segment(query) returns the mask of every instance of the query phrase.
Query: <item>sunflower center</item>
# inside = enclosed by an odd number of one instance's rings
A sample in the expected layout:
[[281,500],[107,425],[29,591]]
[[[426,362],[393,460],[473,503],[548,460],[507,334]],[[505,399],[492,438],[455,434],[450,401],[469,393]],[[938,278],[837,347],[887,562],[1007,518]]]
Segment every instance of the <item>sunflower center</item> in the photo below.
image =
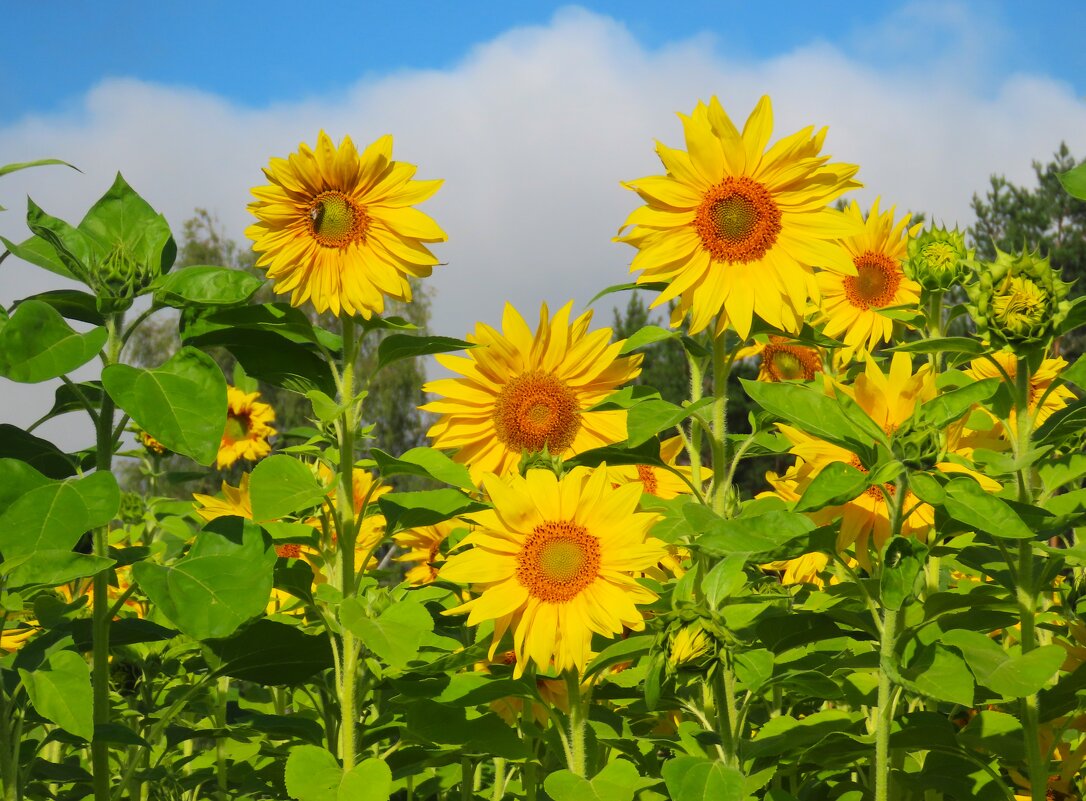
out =
[[845,276],[843,282],[847,299],[854,306],[861,309],[880,308],[891,305],[899,288],[901,277],[898,263],[885,254],[868,251],[852,259],[857,271],[857,276]]
[[517,377],[507,383],[496,399],[493,420],[498,438],[509,450],[539,452],[546,446],[551,454],[560,454],[570,447],[580,426],[577,397],[569,387],[554,375],[540,372],[532,372]]
[[762,358],[764,377],[772,381],[801,380],[812,380],[817,372],[821,370],[821,360],[815,349],[770,342],[763,351]]
[[517,558],[516,576],[519,582],[535,597],[544,602],[561,603],[574,598],[598,576],[601,560],[600,541],[588,532],[586,528],[572,521],[546,521],[536,526],[526,539],[523,547]]
[[655,495],[657,494],[658,482],[652,467],[645,465],[637,465],[638,476],[644,488],[644,492]]
[[746,263],[760,260],[774,244],[781,229],[781,212],[768,189],[762,184],[746,176],[729,176],[706,193],[695,215],[693,225],[706,249],[715,261]]
[[230,412],[228,416],[223,436],[223,440],[229,444],[246,439],[252,426],[250,415],[246,413],[238,414]]
[[277,556],[287,558],[299,558],[301,554],[301,549],[299,544],[287,544],[275,545],[275,549]]
[[320,246],[332,248],[341,248],[357,240],[363,239],[369,224],[369,218],[364,209],[343,193],[335,190],[320,193],[310,204],[308,213],[309,231]]

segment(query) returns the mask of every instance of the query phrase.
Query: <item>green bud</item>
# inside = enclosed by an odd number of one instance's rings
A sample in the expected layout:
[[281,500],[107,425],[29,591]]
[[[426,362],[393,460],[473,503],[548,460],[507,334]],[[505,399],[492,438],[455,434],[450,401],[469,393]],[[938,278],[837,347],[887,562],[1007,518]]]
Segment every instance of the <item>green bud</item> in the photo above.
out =
[[551,455],[545,444],[543,450],[536,452],[523,451],[518,467],[521,476],[526,476],[528,471],[532,469],[545,469],[551,471],[560,478],[565,472],[564,460],[558,455]]
[[92,270],[89,283],[97,295],[99,310],[105,313],[121,311],[129,307],[133,298],[140,294],[154,279],[157,275],[156,271],[136,260],[129,252],[124,243],[117,241],[109,252]]
[[1067,300],[1069,284],[1060,280],[1059,272],[1050,265],[1049,259],[1027,251],[1014,255],[997,250],[996,261],[980,264],[976,280],[966,288],[970,299],[970,309],[981,337],[994,346],[1007,346],[1017,352],[1031,351],[1047,344],[1069,311],[1070,304]]
[[121,495],[121,503],[118,515],[121,520],[126,524],[133,525],[143,521],[145,512],[145,506],[143,498],[140,494],[126,492]]
[[891,447],[894,457],[906,467],[913,470],[931,470],[938,463],[946,460],[946,436],[942,429],[928,425],[917,425],[910,419],[895,431],[892,438]]
[[940,227],[926,230],[908,242],[908,257],[903,266],[906,275],[921,284],[924,289],[935,292],[944,292],[967,277],[969,265],[974,255],[974,250],[966,248],[964,235],[956,229],[949,231]]

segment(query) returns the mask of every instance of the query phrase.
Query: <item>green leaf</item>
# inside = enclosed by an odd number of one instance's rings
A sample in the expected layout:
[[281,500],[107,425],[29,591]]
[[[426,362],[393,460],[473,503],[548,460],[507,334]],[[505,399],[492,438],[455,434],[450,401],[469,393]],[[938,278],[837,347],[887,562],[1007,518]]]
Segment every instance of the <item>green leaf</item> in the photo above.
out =
[[86,407],[83,401],[84,397],[96,412],[100,407],[102,398],[104,394],[100,381],[89,381],[74,384],[64,383],[59,385],[55,390],[53,407],[42,419],[48,419],[74,411],[84,411]]
[[1024,761],[1026,757],[1024,732],[1021,722],[1011,715],[993,710],[980,710],[958,736],[959,741],[974,749],[995,754],[1015,763]]
[[928,548],[912,538],[896,537],[890,539],[884,548],[880,578],[880,598],[885,608],[896,611],[912,601],[915,596],[916,579],[920,574]]
[[79,578],[90,577],[115,564],[114,559],[77,553],[67,549],[44,549],[18,557],[8,557],[0,566],[0,575],[6,576],[6,585],[10,588],[16,588],[32,585],[57,586]]
[[285,303],[267,303],[240,307],[211,309],[193,307],[184,309],[179,323],[182,342],[199,346],[218,345],[229,347],[238,331],[243,330],[272,334],[293,344],[308,345],[321,345],[328,350],[337,353],[342,350],[342,338],[314,325],[304,312]]
[[711,405],[713,398],[703,398],[694,403],[686,406],[678,406],[663,400],[650,399],[632,406],[627,413],[627,439],[625,444],[627,448],[635,448],[653,437],[658,433],[675,427],[697,412]]
[[910,689],[934,699],[958,704],[970,708],[974,702],[975,683],[972,674],[963,658],[955,651],[939,643],[919,647],[902,677],[912,683]]
[[242,270],[223,267],[201,265],[188,267],[158,278],[151,285],[155,302],[180,309],[192,304],[206,306],[230,306],[244,303],[264,284],[261,279]]
[[326,636],[306,634],[296,626],[259,618],[228,639],[208,641],[207,645],[223,662],[218,672],[222,675],[270,686],[302,684],[321,671],[332,668],[334,663],[331,646]]
[[1068,193],[1079,200],[1086,200],[1086,161],[1067,171],[1058,174],[1060,181]]
[[1029,696],[1043,688],[1056,673],[1066,657],[1066,652],[1058,645],[1042,646],[1024,654],[1018,649],[1006,651],[990,638],[981,633],[962,629],[952,629],[941,636],[941,641],[959,650],[962,654],[979,683],[1007,698],[1019,698]]
[[638,283],[633,282],[620,284],[610,286],[600,291],[588,302],[587,306],[593,305],[597,300],[610,294],[622,291],[641,290],[660,292],[667,288],[668,284],[665,282],[652,282]]
[[164,216],[158,213],[137,193],[130,187],[119,172],[112,186],[89,210],[79,225],[79,230],[86,238],[95,242],[99,253],[109,253],[119,246],[138,264],[150,269],[155,273],[168,271],[176,255],[176,250],[168,224]]
[[53,479],[60,479],[75,475],[81,463],[76,457],[64,453],[51,443],[10,424],[0,424],[0,458],[11,458],[25,462],[44,475]]
[[862,471],[843,462],[831,462],[816,475],[793,508],[798,512],[814,512],[829,506],[841,505],[857,497],[865,491],[868,485],[868,475]]
[[807,747],[813,745],[830,733],[846,731],[852,727],[858,716],[841,710],[832,709],[816,712],[800,719],[784,715],[769,720],[759,731],[757,736],[748,745],[745,751],[747,758],[758,758],[794,754]]
[[[41,253],[48,253],[48,248],[52,249],[52,255],[34,262],[51,270],[51,265],[59,264],[62,270],[61,274],[81,281],[85,280],[93,266],[107,251],[101,251],[94,241],[64,221],[48,215],[28,197],[27,225],[30,230],[45,243],[45,247],[39,247],[27,254],[31,256]],[[21,253],[16,252],[15,256],[24,257]]]
[[516,732],[492,712],[468,719],[466,709],[446,706],[426,700],[408,703],[406,715],[407,732],[412,739],[428,742],[463,746],[465,751],[514,759],[524,759],[528,753],[523,741],[516,736]]
[[144,369],[121,364],[110,365],[103,370],[102,379],[105,389],[114,400],[139,426],[169,449],[193,459],[200,464],[209,465],[215,460],[226,424],[226,382],[220,369],[211,357],[191,347],[183,347],[160,368]]
[[917,472],[910,475],[909,480],[909,489],[921,500],[936,507],[942,505],[945,499],[945,492],[941,483],[929,473]]
[[0,516],[4,513],[12,503],[33,489],[50,484],[49,479],[25,461],[8,458],[0,458]]
[[378,346],[378,358],[375,370],[379,370],[396,361],[427,355],[451,352],[474,348],[475,344],[458,339],[442,336],[417,336],[402,334],[393,334],[383,338]]
[[940,353],[974,355],[982,355],[988,350],[980,341],[967,337],[943,337],[945,338],[926,339],[907,343],[887,349],[883,352],[892,353],[897,352],[926,354],[931,353]]
[[16,171],[39,166],[56,165],[67,166],[79,172],[83,172],[67,162],[53,158],[47,158],[28,162],[12,163],[0,166],[0,176],[12,173]]
[[0,375],[21,383],[36,383],[64,375],[93,359],[105,345],[108,335],[106,328],[96,328],[84,334],[80,334],[71,328],[56,309],[44,302],[32,300],[22,303],[0,331]]
[[624,662],[633,661],[649,652],[654,639],[653,635],[636,635],[611,643],[592,660],[585,669],[586,678],[609,667]]
[[454,461],[445,454],[432,448],[418,447],[409,450],[397,458],[379,449],[373,448],[370,452],[375,461],[382,477],[397,475],[412,475],[425,477],[463,489],[471,491],[475,489],[468,470],[465,466]]
[[565,769],[552,772],[545,779],[544,788],[549,796],[555,801],[632,801],[636,793],[640,790],[658,783],[656,779],[640,777],[636,767],[629,761],[620,758],[608,763],[596,776],[590,780],[579,776]]
[[329,395],[335,394],[335,380],[328,364],[323,358],[308,347],[294,342],[273,331],[239,328],[216,335],[187,340],[203,348],[213,344],[226,348],[237,360],[249,376],[282,388],[302,394],[317,390]]
[[392,795],[392,774],[390,768],[382,759],[370,757],[358,764],[344,775],[338,790],[337,801],[387,801]]
[[445,520],[489,508],[486,504],[479,503],[458,490],[452,489],[440,489],[420,492],[387,493],[378,499],[379,506],[386,519],[386,529],[390,534],[399,529],[407,529],[436,524]]
[[363,644],[383,661],[392,667],[402,669],[417,656],[424,635],[433,631],[434,622],[430,614],[422,604],[409,598],[389,606],[376,618],[367,617],[360,603],[352,598],[346,599],[340,607],[340,621],[343,626],[358,636]]
[[941,428],[960,419],[976,404],[986,402],[1002,384],[1002,378],[989,378],[942,394],[922,404],[917,414],[918,422]]
[[285,768],[285,782],[288,794],[298,801],[329,801],[337,798],[338,792],[343,776],[342,768],[334,755],[322,748],[312,745],[301,745],[291,749]]
[[198,640],[228,637],[242,624],[265,610],[273,584],[273,569],[277,558],[273,548],[265,547],[264,535],[256,524],[236,517],[213,520],[202,532],[197,534],[193,545],[185,556],[175,564],[164,566],[145,561],[133,565],[134,578],[161,612],[184,633]]
[[254,521],[274,520],[319,504],[327,492],[320,484],[310,468],[291,455],[279,454],[267,457],[259,462],[253,470],[250,479],[250,494]]
[[1035,534],[1009,504],[997,497],[988,493],[970,477],[960,477],[951,480],[945,487],[944,508],[950,517],[975,529],[1001,539],[1033,539]]
[[742,801],[745,797],[743,775],[734,768],[726,766],[721,763],[691,756],[678,756],[664,762],[661,773],[673,801]]
[[20,669],[19,674],[28,694],[38,713],[69,733],[88,741],[93,738],[94,732],[91,692],[90,670],[85,658],[69,650],[59,650],[49,655],[43,665],[32,671]]
[[31,300],[39,301],[48,304],[59,312],[64,318],[88,323],[95,326],[101,326],[105,324],[105,317],[98,311],[96,298],[89,293],[72,289],[62,289],[43,292],[22,299],[16,302],[16,306]]
[[648,325],[639,329],[624,341],[620,353],[624,355],[646,346],[662,341],[679,337],[678,332],[670,330],[654,325]]
[[684,514],[696,532],[700,532],[694,542],[695,547],[712,557],[725,557],[733,553],[746,553],[748,562],[763,563],[778,558],[782,549],[799,540],[806,541],[815,526],[805,515],[784,511],[772,511],[764,514],[730,519],[723,519],[701,504],[688,504],[683,509]]
[[1080,389],[1086,391],[1086,356],[1079,356],[1072,365],[1060,373],[1059,378],[1064,382],[1072,384],[1076,386]]
[[70,279],[80,280],[70,271],[53,246],[46,240],[38,236],[33,236],[21,243],[16,243],[0,236],[0,242],[16,257],[54,273]]
[[9,559],[48,550],[70,550],[86,531],[105,525],[115,516],[120,506],[120,492],[115,477],[110,472],[96,472],[84,478],[52,482],[35,487],[11,502],[0,517],[0,551]]
[[1066,407],[1053,413],[1036,432],[1034,438],[1034,445],[1060,445],[1066,440],[1077,436],[1086,426],[1086,398],[1072,403]]
[[702,590],[711,609],[719,607],[722,601],[734,594],[746,584],[746,575],[745,571],[746,553],[733,553],[718,562],[702,579]]
[[870,450],[870,443],[875,442],[888,446],[886,435],[876,424],[860,412],[849,413],[839,400],[828,396],[812,386],[788,382],[761,382],[740,379],[749,397],[765,410],[785,420],[811,435],[846,448],[853,452],[862,454]]

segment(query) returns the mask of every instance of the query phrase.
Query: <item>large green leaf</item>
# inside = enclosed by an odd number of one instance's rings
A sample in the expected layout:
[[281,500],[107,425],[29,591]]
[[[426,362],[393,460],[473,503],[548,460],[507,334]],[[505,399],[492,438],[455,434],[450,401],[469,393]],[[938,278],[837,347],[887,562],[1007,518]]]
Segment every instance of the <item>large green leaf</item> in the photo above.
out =
[[52,549],[42,549],[17,557],[10,557],[0,564],[0,575],[6,576],[6,583],[9,588],[16,588],[33,585],[57,586],[79,578],[90,577],[115,564],[114,559],[77,553],[70,550]]
[[20,669],[19,673],[23,684],[38,713],[69,733],[88,741],[94,736],[90,674],[89,666],[83,657],[70,650],[58,650],[47,656],[44,664],[32,671]]
[[244,303],[262,286],[263,280],[242,270],[215,266],[198,265],[185,268],[160,277],[153,282],[152,287],[155,302],[180,309],[190,305],[215,306],[230,306]]
[[399,528],[406,529],[435,524],[454,517],[485,509],[489,507],[472,499],[459,490],[451,489],[441,489],[418,492],[388,493],[378,498],[378,503],[386,519],[388,532],[392,533]]
[[95,326],[101,326],[105,324],[105,318],[97,308],[97,301],[94,295],[80,290],[70,289],[59,289],[39,293],[22,299],[16,302],[16,307],[21,304],[33,300],[43,302],[51,306],[67,319],[88,323]]
[[0,516],[4,513],[11,504],[31,490],[51,483],[48,478],[25,461],[9,458],[0,458]]
[[0,236],[0,242],[16,257],[30,263],[67,278],[78,280],[58,254],[56,249],[46,240],[38,236],[32,236],[21,243],[17,243]]
[[158,213],[137,193],[130,187],[119,172],[112,186],[89,210],[79,225],[79,232],[95,243],[99,253],[110,253],[119,247],[138,264],[150,269],[154,274],[167,272],[173,263],[177,251],[165,216]]
[[12,163],[0,166],[0,176],[24,169],[40,166],[55,165],[67,166],[77,171],[81,172],[77,167],[67,162],[53,158],[47,158],[28,162]]
[[387,801],[391,794],[392,786],[392,774],[388,766],[383,760],[371,757],[354,766],[351,770],[344,772],[335,756],[328,751],[315,745],[303,745],[292,748],[285,767],[285,781],[288,794],[298,801]]
[[[278,330],[266,330],[259,328],[240,327],[223,329],[204,336],[187,338],[183,336],[183,341],[203,348],[215,345],[223,347],[235,357],[249,376],[300,394],[317,390],[328,395],[335,395],[335,380],[327,361],[309,346],[300,344],[285,336]],[[242,307],[227,310],[234,312],[248,311],[251,307]]]
[[202,346],[209,345],[228,345],[238,330],[260,331],[275,334],[291,343],[307,345],[321,345],[331,352],[339,352],[342,347],[342,338],[314,325],[304,312],[285,303],[268,303],[230,308],[212,309],[191,307],[184,310],[180,320],[180,334],[183,343]]
[[228,637],[242,624],[264,611],[271,593],[276,555],[274,548],[265,546],[264,535],[259,527],[249,521],[234,517],[216,519],[196,536],[195,542],[186,555],[175,564],[165,566],[146,561],[136,563],[132,568],[135,579],[160,611],[185,634],[200,640]]
[[421,447],[410,449],[398,458],[374,447],[370,452],[377,464],[378,470],[383,478],[398,475],[412,475],[425,477],[463,489],[471,491],[475,489],[468,470],[464,465],[456,462],[442,452],[431,448]]
[[10,424],[0,424],[0,458],[10,458],[25,462],[49,478],[60,479],[75,475],[80,465],[79,459],[61,451],[52,443]]
[[677,756],[665,762],[662,769],[662,776],[673,801],[742,801],[746,796],[744,789],[744,777],[738,770],[720,763],[693,756]]
[[[84,281],[99,259],[109,251],[101,251],[94,241],[80,231],[61,219],[48,215],[28,197],[27,226],[44,244],[33,249],[25,255],[32,257],[42,254],[48,254],[51,247],[53,253],[34,262],[49,269],[54,269],[51,265],[60,264],[61,274]],[[23,253],[13,251],[18,257],[25,258]]]
[[102,380],[106,390],[114,400],[139,426],[169,449],[207,465],[215,460],[226,423],[226,382],[218,366],[211,357],[191,347],[183,347],[160,368],[144,369],[121,364],[112,365],[103,370]]
[[53,406],[43,419],[47,419],[74,411],[81,411],[86,410],[85,400],[90,406],[91,410],[97,411],[100,407],[104,393],[100,380],[76,383],[62,383],[55,389]]
[[868,485],[868,474],[844,462],[832,462],[820,471],[811,482],[793,508],[798,512],[814,512],[826,507],[843,504],[855,498],[865,491]]
[[725,557],[734,553],[747,553],[749,562],[767,562],[779,557],[782,549],[797,541],[805,541],[816,527],[805,515],[784,511],[773,511],[758,515],[728,519],[723,519],[701,504],[688,504],[683,509],[684,514],[697,534],[693,543],[697,549],[713,557]]
[[475,344],[458,339],[442,336],[417,336],[402,334],[394,334],[383,338],[378,346],[378,357],[376,371],[396,361],[426,355],[453,352],[473,348]]
[[343,626],[358,636],[363,644],[383,661],[394,668],[403,668],[417,656],[424,636],[433,630],[434,623],[430,614],[423,605],[409,598],[390,605],[375,618],[368,617],[359,602],[354,599],[346,599],[340,607],[340,621]]
[[36,383],[64,375],[93,359],[105,345],[108,335],[105,328],[96,328],[84,334],[74,331],[55,308],[41,301],[28,301],[21,304],[0,332],[0,375],[21,383]]
[[84,478],[50,482],[35,487],[11,502],[0,517],[0,551],[9,559],[42,551],[71,549],[86,531],[105,525],[115,516],[120,506],[120,492],[115,477],[110,472],[96,472]]
[[971,707],[974,702],[975,683],[972,674],[963,658],[955,651],[939,643],[919,647],[902,677],[911,683],[910,689],[932,698]]
[[608,763],[597,775],[589,779],[579,776],[568,770],[560,770],[550,773],[544,781],[544,788],[549,796],[555,801],[631,801],[639,790],[659,783],[657,779],[641,777],[636,767],[628,761],[621,758]]
[[685,407],[675,405],[663,400],[650,399],[632,406],[627,413],[627,439],[625,444],[627,448],[635,448],[662,431],[675,427],[697,412],[712,404],[713,398],[703,398],[698,401]]
[[223,661],[219,673],[235,678],[271,686],[301,684],[320,672],[333,667],[333,654],[327,636],[306,634],[296,626],[259,618],[228,639],[208,641],[207,646]]
[[941,394],[922,404],[917,414],[917,421],[940,428],[960,419],[976,404],[985,402],[993,395],[1002,383],[1001,378],[990,378]]
[[961,477],[951,480],[945,487],[944,508],[950,517],[975,529],[1002,539],[1034,539],[1035,533],[1009,504],[1001,499],[988,493],[970,477]]
[[259,521],[274,520],[319,504],[326,493],[310,468],[292,456],[278,454],[263,459],[253,470],[250,482],[250,494],[254,519]]
[[959,650],[962,654],[979,683],[1008,698],[1026,697],[1041,690],[1056,673],[1066,657],[1066,652],[1058,645],[1042,646],[1026,653],[1021,653],[1020,649],[1005,650],[989,637],[978,632],[962,629],[953,629],[940,636],[942,642]]
[[643,327],[624,340],[620,353],[627,354],[638,349],[663,341],[679,337],[679,332],[667,329],[654,325],[648,325]]
[[1086,161],[1067,171],[1057,174],[1067,193],[1080,200],[1086,200]]
[[888,445],[885,432],[858,409],[848,409],[836,399],[825,395],[821,390],[802,384],[787,382],[764,382],[741,380],[746,392],[757,404],[770,413],[785,420],[811,435],[861,454],[870,450],[872,442]]

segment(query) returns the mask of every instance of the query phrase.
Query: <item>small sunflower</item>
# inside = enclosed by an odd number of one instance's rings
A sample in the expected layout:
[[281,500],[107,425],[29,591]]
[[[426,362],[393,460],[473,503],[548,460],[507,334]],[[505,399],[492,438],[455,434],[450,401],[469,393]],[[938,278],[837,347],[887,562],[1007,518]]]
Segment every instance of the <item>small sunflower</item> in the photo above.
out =
[[735,356],[737,360],[760,355],[758,380],[766,382],[776,382],[794,380],[810,381],[814,379],[816,373],[822,372],[823,366],[822,355],[818,349],[791,341],[784,337],[773,335],[768,338],[768,342],[758,342],[740,349]]
[[[1028,396],[1028,409],[1033,418],[1033,427],[1039,427],[1055,412],[1066,407],[1069,401],[1075,400],[1075,395],[1065,384],[1050,389],[1061,373],[1068,365],[1067,361],[1061,357],[1043,360],[1036,371],[1030,377]],[[1017,371],[1017,356],[1008,350],[1001,350],[992,354],[992,358],[998,363],[999,367],[987,358],[973,360],[965,374],[976,381],[997,377],[1005,380],[1003,373],[1014,382]],[[1017,436],[1017,415],[1012,413],[1009,419],[1010,435]]]
[[228,405],[226,425],[218,451],[216,463],[220,469],[230,467],[239,459],[256,461],[268,455],[272,449],[268,439],[277,432],[270,424],[276,417],[271,405],[257,401],[260,396],[259,392],[246,393],[234,387],[228,387],[227,398]]
[[918,306],[921,286],[904,275],[903,266],[910,237],[921,228],[922,223],[907,229],[910,214],[894,222],[894,208],[881,214],[877,198],[865,220],[859,206],[854,201],[845,213],[863,227],[862,232],[841,240],[840,247],[855,267],[856,275],[844,275],[822,272],[817,277],[822,298],[821,309],[825,324],[824,332],[827,336],[843,339],[849,352],[869,352],[879,343],[891,339],[894,321],[878,311],[882,309],[897,306]]
[[512,629],[516,661],[514,676],[519,678],[530,660],[541,671],[583,670],[590,658],[593,633],[612,639],[626,629],[643,630],[645,621],[636,604],[651,603],[657,596],[636,581],[632,574],[651,569],[665,557],[664,543],[648,537],[649,528],[659,519],[657,515],[636,512],[641,493],[638,485],[611,488],[605,464],[596,469],[576,468],[559,479],[550,470],[529,470],[525,478],[515,473],[503,478],[490,474],[483,481],[494,509],[474,515],[477,528],[462,541],[468,549],[450,556],[439,572],[440,579],[471,585],[479,596],[445,614],[469,613],[467,625],[494,620],[491,660],[507,630]]
[[198,515],[206,521],[211,521],[217,518],[227,516],[234,516],[252,520],[253,516],[249,487],[250,473],[243,473],[238,487],[233,487],[224,480],[221,487],[223,498],[207,495],[194,493],[193,498],[200,505],[194,509]]
[[438,571],[434,564],[439,558],[441,546],[455,529],[465,527],[461,521],[454,519],[427,526],[423,526],[398,532],[392,537],[397,546],[407,551],[394,560],[413,566],[406,570],[404,579],[414,586],[420,586],[431,583],[437,578]]
[[810,127],[778,141],[767,150],[773,124],[770,99],[763,96],[740,133],[714,96],[707,106],[699,101],[691,116],[681,115],[688,151],[675,150],[658,143],[656,149],[668,175],[647,177],[624,184],[648,204],[632,212],[622,228],[633,228],[617,239],[638,248],[630,271],[642,271],[637,283],[666,281],[669,285],[652,304],[652,308],[678,298],[672,313],[672,326],[691,314],[690,333],[695,334],[715,323],[716,335],[729,325],[746,339],[755,315],[782,330],[797,331],[810,299],[818,296],[813,267],[849,275],[856,273],[853,264],[832,242],[855,232],[860,226],[828,205],[845,192],[861,185],[851,179],[859,167],[847,164],[830,164],[820,153],[826,133]]
[[501,333],[480,322],[466,340],[478,344],[463,357],[437,355],[437,362],[460,376],[426,383],[423,391],[445,396],[420,408],[441,415],[427,433],[436,449],[457,449],[453,459],[467,464],[475,481],[486,473],[504,474],[516,468],[523,453],[547,450],[552,456],[565,457],[626,439],[626,410],[586,411],[640,373],[641,356],[619,357],[622,342],[611,343],[612,331],[608,328],[588,332],[592,314],[589,310],[570,322],[572,303],[565,304],[551,319],[544,303],[535,335],[512,305],[505,305]]
[[385,296],[407,302],[412,295],[408,277],[428,277],[438,260],[423,243],[445,241],[446,235],[432,219],[413,207],[433,195],[443,183],[439,180],[415,181],[415,165],[391,160],[393,137],[383,136],[359,154],[349,136],[344,138],[337,149],[327,134],[321,130],[315,151],[303,143],[288,159],[273,158],[264,173],[271,184],[252,189],[257,200],[247,208],[259,220],[245,231],[259,257],[255,265],[265,268],[277,294],[290,293],[292,306],[312,302],[317,312],[360,314],[367,319],[384,311]]

